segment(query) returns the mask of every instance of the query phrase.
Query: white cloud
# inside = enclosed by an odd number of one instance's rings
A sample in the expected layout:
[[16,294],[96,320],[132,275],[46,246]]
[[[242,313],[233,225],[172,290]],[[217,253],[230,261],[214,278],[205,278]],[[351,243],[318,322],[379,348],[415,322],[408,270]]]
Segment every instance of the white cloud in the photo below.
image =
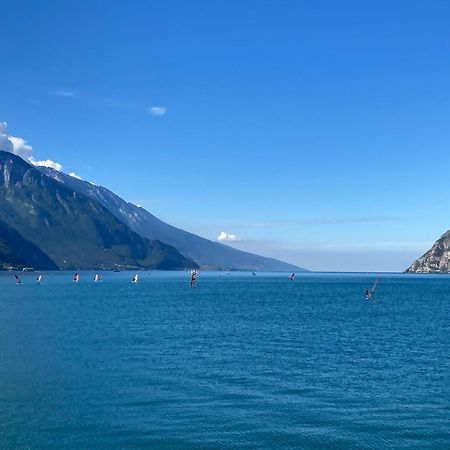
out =
[[9,152],[13,153],[14,151],[14,147],[12,142],[9,138],[8,134],[7,133],[7,124],[4,122],[0,122],[0,150]]
[[62,165],[49,159],[45,160],[36,161],[32,155],[33,149],[31,145],[26,142],[23,138],[10,135],[8,132],[6,122],[0,122],[0,150],[6,151],[15,154],[33,165],[38,166],[50,167],[59,171],[63,170]]
[[7,122],[0,122],[0,150],[6,151],[17,155],[27,160],[31,157],[32,152],[32,148],[23,138],[13,136],[8,133],[7,126]]
[[68,175],[79,180],[83,180],[82,179],[80,176],[73,172],[69,173]]
[[23,139],[19,137],[11,136],[10,135],[9,139],[13,144],[13,153],[18,154],[16,155],[20,156],[25,159],[31,157],[32,151],[32,147]]
[[227,233],[223,231],[222,231],[217,238],[218,241],[227,242],[233,242],[240,241],[240,240],[236,235]]
[[58,163],[48,159],[46,160],[37,161],[31,156],[28,160],[29,162],[35,166],[39,166],[52,168],[58,171],[63,171],[63,167],[62,165]]
[[164,116],[167,112],[167,108],[162,106],[155,106],[149,108],[149,112],[154,116],[159,117]]

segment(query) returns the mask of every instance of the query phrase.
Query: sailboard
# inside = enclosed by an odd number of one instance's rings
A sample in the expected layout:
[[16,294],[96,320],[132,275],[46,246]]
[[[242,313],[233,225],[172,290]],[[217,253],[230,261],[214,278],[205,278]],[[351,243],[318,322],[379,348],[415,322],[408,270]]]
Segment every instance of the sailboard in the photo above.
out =
[[16,274],[14,275],[15,277],[16,284],[21,284],[22,281],[21,281],[20,277]]
[[295,279],[296,274],[294,273],[292,273],[289,277],[290,280],[292,281],[296,280]]
[[372,300],[373,295],[376,288],[379,282],[379,279],[377,278],[372,287],[369,291],[369,289],[366,289],[366,299],[368,300]]
[[134,283],[138,283],[138,274],[135,274],[133,277],[132,282]]
[[73,281],[76,283],[78,283],[79,279],[79,274],[77,273],[75,273],[73,277]]
[[40,284],[42,279],[42,275],[40,273],[36,278],[36,283],[39,284]]
[[197,271],[195,270],[191,270],[190,286],[192,289],[195,285],[197,280]]

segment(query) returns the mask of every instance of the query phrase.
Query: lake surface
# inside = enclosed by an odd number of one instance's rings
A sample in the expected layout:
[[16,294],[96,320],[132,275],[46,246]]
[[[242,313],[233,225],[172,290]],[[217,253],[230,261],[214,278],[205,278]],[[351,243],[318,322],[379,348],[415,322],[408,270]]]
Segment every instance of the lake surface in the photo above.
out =
[[[93,284],[93,273],[82,273],[79,284],[72,283],[72,273],[44,273],[43,285],[37,286],[33,272],[22,275],[23,285],[15,285],[12,273],[0,273],[0,449],[194,449],[235,448],[243,449],[308,448],[376,449],[385,448],[450,449],[450,276],[343,274],[300,274],[294,282],[288,281],[287,274],[199,273],[197,286],[190,290],[188,273],[141,272],[139,284],[131,284],[132,273],[103,273],[103,283]],[[373,303],[365,300],[364,291],[380,276]]]

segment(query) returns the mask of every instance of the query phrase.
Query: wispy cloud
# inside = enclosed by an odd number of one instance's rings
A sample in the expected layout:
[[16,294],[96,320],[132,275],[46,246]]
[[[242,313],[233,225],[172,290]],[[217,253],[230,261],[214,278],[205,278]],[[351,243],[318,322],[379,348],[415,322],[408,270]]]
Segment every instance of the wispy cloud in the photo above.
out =
[[223,231],[222,231],[217,238],[218,241],[225,242],[237,242],[241,240],[236,236],[237,235],[227,233]]
[[405,221],[404,219],[399,217],[383,216],[368,216],[364,217],[319,218],[315,219],[312,218],[295,220],[284,220],[262,221],[247,223],[231,224],[231,226],[243,228],[260,228],[269,227],[292,226],[324,225],[352,224],[367,223],[399,222]]
[[148,109],[151,115],[158,117],[164,116],[167,112],[167,108],[163,106],[153,106]]
[[266,239],[243,239],[236,242],[229,242],[228,245],[249,252],[275,258],[305,267],[311,270],[328,271],[402,271],[415,259],[426,251],[430,246],[432,242],[410,241],[349,242],[345,243],[301,242]]
[[366,251],[387,253],[404,250],[415,251],[419,251],[430,246],[430,242],[426,241],[382,241],[362,242],[326,243],[299,243],[271,241],[272,245],[277,245],[281,248],[287,249],[294,248],[306,250],[317,250],[333,252],[340,252],[344,251],[350,253],[355,252]]
[[266,248],[270,248],[274,247],[282,249],[299,250],[317,250],[317,249],[329,251],[347,251],[347,252],[364,250],[381,251],[387,251],[401,249],[420,249],[428,247],[432,244],[428,241],[391,241],[353,242],[354,241],[339,243],[315,242],[301,241],[301,242],[279,239],[262,239],[244,238],[235,240],[237,247],[250,245],[259,246]]
[[60,88],[47,91],[48,94],[63,98],[76,98],[77,100],[94,107],[103,107],[127,111],[131,111],[143,113],[145,111],[153,117],[164,117],[168,112],[168,108],[163,105],[146,106],[130,99],[119,98],[114,95],[99,96],[84,90],[80,91],[67,88]]
[[61,97],[73,97],[77,95],[77,94],[75,91],[67,89],[59,89],[54,92],[54,95]]

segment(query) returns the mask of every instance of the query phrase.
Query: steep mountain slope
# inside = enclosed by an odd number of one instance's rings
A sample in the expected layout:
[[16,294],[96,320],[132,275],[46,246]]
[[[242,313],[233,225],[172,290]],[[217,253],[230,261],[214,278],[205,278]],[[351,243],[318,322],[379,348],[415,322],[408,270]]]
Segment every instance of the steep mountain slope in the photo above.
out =
[[193,262],[185,258],[173,247],[158,241],[150,241],[140,236],[119,220],[96,200],[76,192],[47,176],[41,171],[13,154],[0,151],[0,219],[18,231],[23,237],[39,247],[44,252],[61,268],[108,268],[120,266],[125,268],[138,267],[144,268],[177,269],[196,266]]
[[412,272],[423,273],[431,273],[435,272],[440,273],[446,273],[450,272],[450,230],[442,235],[426,253],[415,261],[405,272],[414,273]]
[[54,270],[58,269],[57,265],[45,254],[36,246],[22,237],[18,232],[4,222],[0,220],[0,268],[7,268],[11,266],[15,268],[32,267],[41,270]]
[[83,194],[98,201],[116,217],[140,235],[150,239],[156,239],[176,247],[181,253],[194,260],[204,268],[215,269],[284,271],[304,271],[305,269],[271,258],[264,257],[241,251],[225,245],[211,241],[172,226],[162,221],[144,209],[124,200],[104,187],[94,185],[88,182],[80,180],[50,168],[41,167],[43,172],[73,190]]

